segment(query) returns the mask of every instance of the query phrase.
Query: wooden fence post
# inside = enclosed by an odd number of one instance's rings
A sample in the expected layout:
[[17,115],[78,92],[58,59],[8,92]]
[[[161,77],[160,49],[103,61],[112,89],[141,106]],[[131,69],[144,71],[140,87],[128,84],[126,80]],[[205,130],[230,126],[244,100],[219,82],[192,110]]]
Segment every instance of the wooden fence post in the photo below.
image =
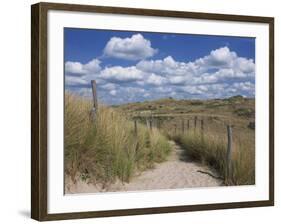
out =
[[137,121],[138,120],[134,119],[134,130],[136,136],[137,134]]
[[190,122],[188,118],[187,123],[187,128],[188,130],[190,126]]
[[174,124],[174,131],[176,135],[177,130],[177,126],[178,125]]
[[154,117],[153,121],[153,125],[151,125],[155,128],[157,128],[157,118]]
[[146,123],[148,130],[149,128],[149,121],[147,117],[146,119]]
[[182,133],[184,134],[185,131],[184,120],[182,120]]
[[227,146],[226,162],[227,167],[226,174],[227,181],[231,178],[232,172],[232,129],[230,125],[227,125],[227,141],[228,139]]
[[91,80],[92,91],[93,99],[93,104],[92,113],[94,120],[96,116],[96,115],[98,111],[98,106],[97,95],[97,91],[96,82],[95,80]]
[[155,122],[155,126],[158,130],[159,128],[159,119],[160,118],[156,117]]
[[204,121],[202,118],[201,123],[201,137],[203,140],[204,134]]
[[152,129],[152,118],[149,119],[149,125],[151,131]]
[[194,119],[194,134],[196,132],[197,122],[197,116],[195,116]]
[[157,128],[160,129],[162,124],[161,121],[161,120],[158,116],[157,123]]

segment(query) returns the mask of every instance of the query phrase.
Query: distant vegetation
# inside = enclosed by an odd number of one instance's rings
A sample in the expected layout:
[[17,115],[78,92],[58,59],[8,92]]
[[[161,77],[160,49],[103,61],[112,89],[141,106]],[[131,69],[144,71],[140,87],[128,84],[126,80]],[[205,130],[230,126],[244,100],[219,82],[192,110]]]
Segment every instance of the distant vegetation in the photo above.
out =
[[239,108],[237,109],[236,109],[234,113],[235,113],[239,116],[243,116],[248,118],[253,117],[255,113],[254,109],[250,108]]
[[153,101],[147,101],[140,103],[131,103],[123,105],[115,106],[115,108],[120,109],[128,114],[132,116],[145,115],[154,115],[156,116],[161,115],[166,116],[170,115],[175,116],[183,116],[193,114],[199,114],[206,115],[210,114],[235,118],[244,118],[250,119],[249,122],[254,121],[255,109],[255,100],[252,98],[245,98],[239,95],[224,99],[197,100],[180,100],[169,98],[161,99]]
[[108,107],[100,105],[98,113],[95,120],[90,114],[91,108],[91,102],[76,96],[65,93],[65,169],[66,175],[70,176],[74,183],[79,176],[83,181],[103,183],[104,187],[117,179],[124,181],[129,181],[136,171],[153,167],[155,162],[163,162],[170,151],[170,145],[165,137],[156,129],[149,131],[144,125],[139,125],[137,133],[134,132],[133,122],[129,120],[121,113]]

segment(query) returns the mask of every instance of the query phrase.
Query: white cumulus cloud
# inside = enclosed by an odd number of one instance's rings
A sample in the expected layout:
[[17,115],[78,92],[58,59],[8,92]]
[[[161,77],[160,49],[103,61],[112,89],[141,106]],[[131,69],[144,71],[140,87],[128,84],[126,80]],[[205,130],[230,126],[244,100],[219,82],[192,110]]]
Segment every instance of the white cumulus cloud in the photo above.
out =
[[[162,59],[152,60],[142,58],[142,60],[131,66],[113,66],[101,67],[101,63],[98,59],[94,59],[85,64],[77,62],[65,62],[66,80],[66,87],[75,89],[76,92],[78,88],[90,88],[90,80],[95,79],[98,85],[99,96],[107,102],[122,103],[162,98],[172,96],[178,98],[221,98],[236,95],[255,96],[255,65],[254,60],[239,56],[236,52],[232,51],[227,47],[222,47],[212,51],[207,55],[193,60],[184,62],[175,60],[171,55]],[[119,47],[125,45],[123,41],[127,39],[128,44],[127,49],[133,48],[130,45],[134,35],[130,38],[121,39],[121,43]]]
[[130,82],[140,80],[143,78],[142,73],[140,70],[136,69],[136,67],[135,66],[127,67],[118,66],[114,66],[112,67],[108,67],[101,71],[99,78],[113,82]]
[[79,85],[77,86],[87,85],[88,83],[87,81],[80,77],[74,76],[65,76],[65,82],[66,86],[75,86]]
[[231,66],[231,63],[237,58],[237,54],[235,52],[231,52],[229,48],[227,47],[224,47],[211,51],[210,55],[204,58],[205,63],[206,63],[211,66],[220,66],[218,67],[225,66]]
[[164,77],[157,75],[152,73],[148,78],[146,81],[149,85],[150,84],[157,86],[164,84],[166,80]]
[[182,62],[175,61],[170,55],[162,60],[143,60],[139,62],[136,66],[136,68],[144,72],[148,72],[163,76],[167,79],[170,84],[178,85],[193,84],[214,83],[221,82],[229,80],[253,78],[255,73],[255,65],[252,59],[242,58],[244,57],[238,57],[238,55],[227,47],[224,47],[211,51],[209,55],[203,57],[195,60],[194,61]]
[[68,74],[74,74],[78,75],[85,74],[86,72],[83,68],[83,64],[82,64],[79,62],[75,62],[67,61],[65,64],[65,72]]
[[117,93],[117,91],[115,90],[111,90],[109,93],[113,96],[115,96]]
[[65,64],[65,70],[66,74],[75,75],[84,75],[86,74],[99,72],[101,69],[100,65],[101,61],[97,59],[94,59],[85,64],[79,63],[81,62],[77,62],[67,61]]
[[115,90],[116,89],[116,85],[112,83],[107,83],[103,85],[101,85],[102,90],[103,89],[108,90]]
[[129,60],[139,60],[148,58],[153,56],[157,53],[157,49],[153,49],[151,46],[151,42],[143,37],[141,34],[137,34],[133,35],[129,38],[125,38],[113,37],[108,41],[104,49],[104,55],[110,57]]

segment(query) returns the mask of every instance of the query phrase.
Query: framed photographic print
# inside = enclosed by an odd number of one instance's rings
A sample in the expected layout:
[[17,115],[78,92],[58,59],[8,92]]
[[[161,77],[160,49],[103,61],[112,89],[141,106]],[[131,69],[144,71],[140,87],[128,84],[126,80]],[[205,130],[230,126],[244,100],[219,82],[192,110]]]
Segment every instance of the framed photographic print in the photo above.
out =
[[229,15],[188,12],[48,3],[39,3],[32,6],[32,190],[32,218],[42,221],[49,220],[161,213],[264,206],[272,206],[274,202],[274,19],[269,17]]

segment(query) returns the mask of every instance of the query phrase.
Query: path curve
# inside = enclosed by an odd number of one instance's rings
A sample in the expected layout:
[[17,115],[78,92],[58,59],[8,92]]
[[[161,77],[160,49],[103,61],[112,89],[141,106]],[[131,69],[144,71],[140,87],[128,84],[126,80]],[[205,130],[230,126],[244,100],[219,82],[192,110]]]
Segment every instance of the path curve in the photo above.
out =
[[195,187],[203,187],[222,186],[222,180],[213,177],[210,175],[218,176],[214,171],[207,167],[195,162],[191,161],[184,152],[182,148],[174,142],[170,141],[172,147],[172,151],[166,161],[161,163],[156,164],[154,168],[145,171],[141,173],[137,176],[132,178],[129,183],[125,183],[117,182],[111,185],[107,189],[103,189],[97,185],[89,184],[81,181],[77,181],[75,185],[68,185],[66,188],[66,193],[88,193],[101,192],[108,191],[106,192],[127,191],[147,190],[166,189],[186,188]]

